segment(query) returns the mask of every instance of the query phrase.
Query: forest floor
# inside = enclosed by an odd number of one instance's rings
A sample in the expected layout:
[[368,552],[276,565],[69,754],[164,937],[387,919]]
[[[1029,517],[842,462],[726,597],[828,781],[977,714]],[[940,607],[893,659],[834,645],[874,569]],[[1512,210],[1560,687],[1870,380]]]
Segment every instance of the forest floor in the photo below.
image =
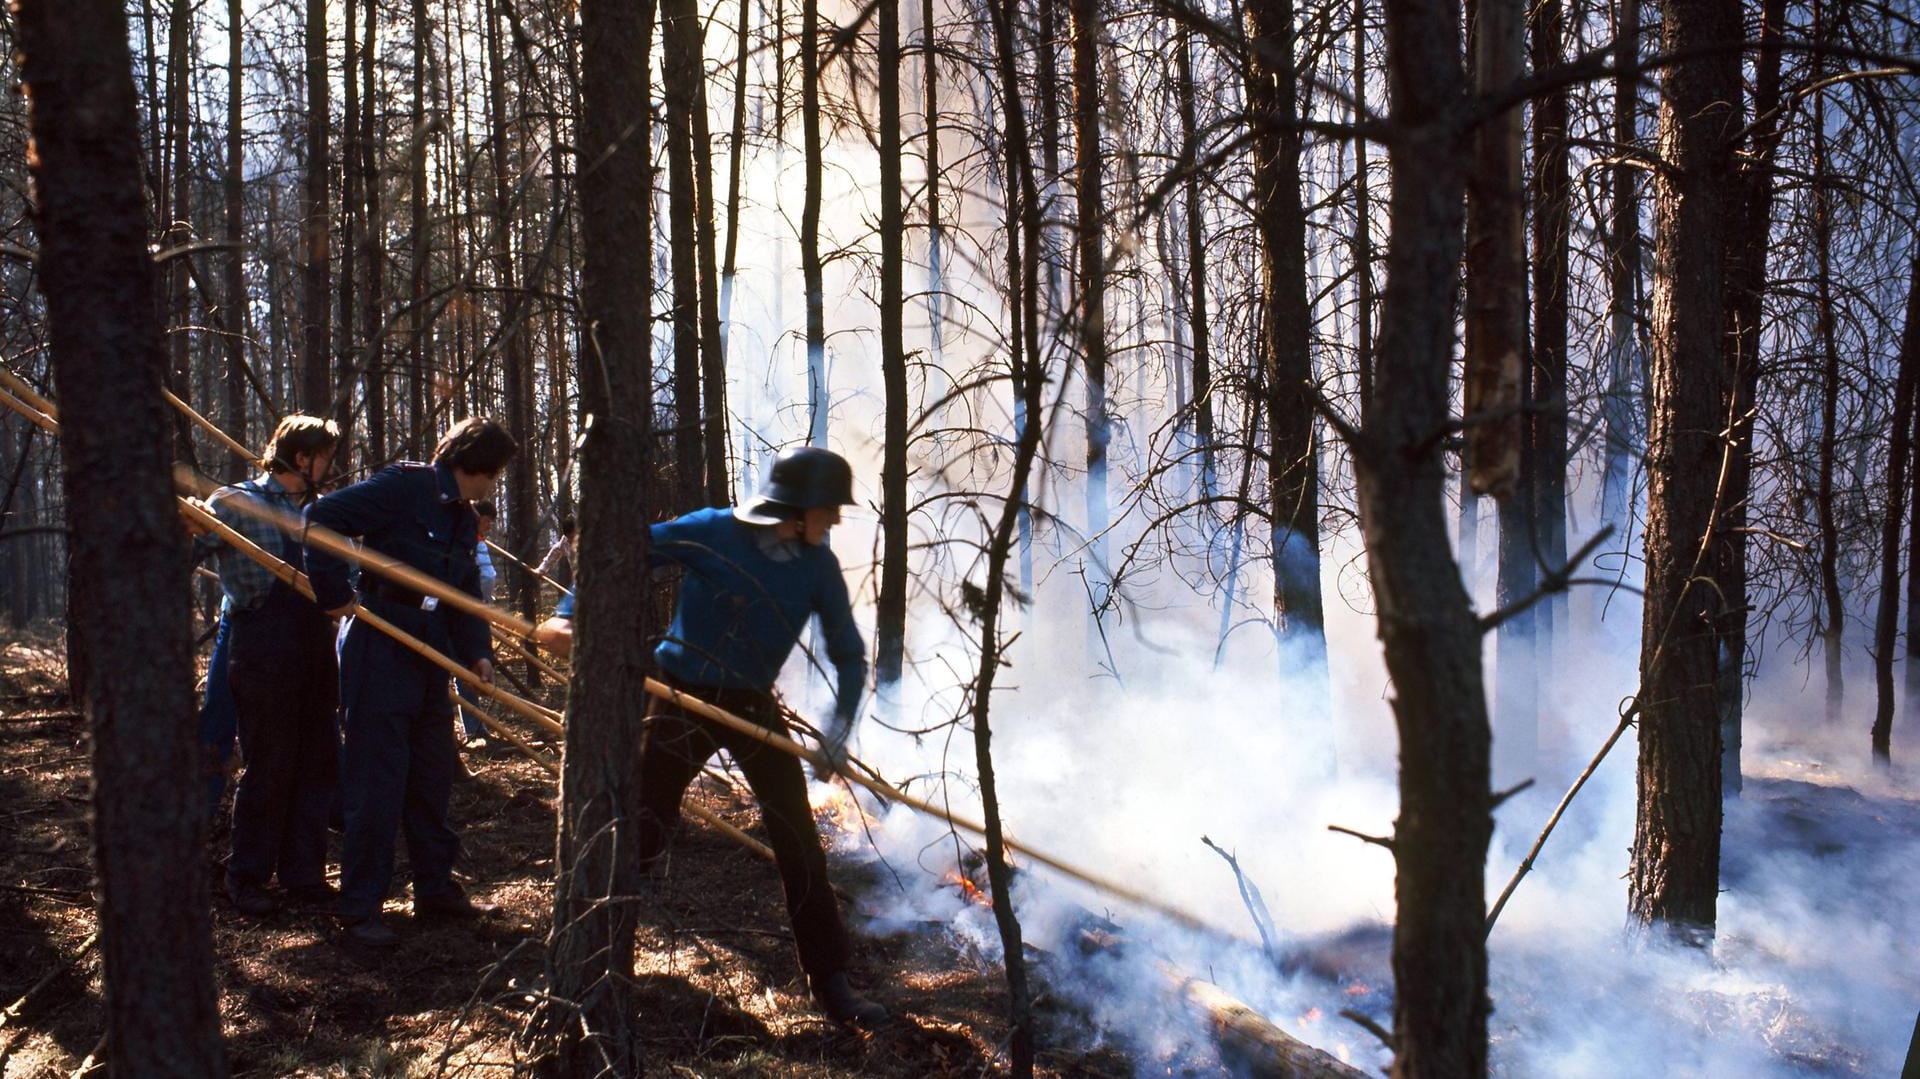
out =
[[[235,1076],[508,1076],[524,1053],[519,1041],[542,975],[554,840],[555,783],[524,756],[472,753],[472,777],[455,785],[452,815],[464,834],[462,874],[471,893],[500,907],[477,924],[413,923],[403,894],[386,907],[403,941],[382,954],[348,944],[328,911],[290,909],[265,919],[247,919],[218,897],[212,907],[216,974],[232,1072]],[[653,1074],[706,1077],[977,1076],[1004,1065],[1005,989],[1000,970],[936,927],[857,938],[856,981],[890,1010],[893,1019],[873,1031],[843,1030],[813,1010],[796,960],[774,870],[711,828],[690,822],[675,845],[669,877],[642,919],[637,955],[638,999],[648,1065]],[[87,1071],[101,1050],[104,1021],[89,850],[89,773],[85,721],[67,697],[60,639],[44,633],[0,642],[0,894],[0,1010],[19,1003],[0,1017],[0,1077],[72,1076]],[[1054,1076],[1132,1076],[1135,1064],[1113,1049],[1043,1050],[1040,1072]],[[737,826],[759,834],[751,798],[703,778],[690,795]],[[216,896],[227,828],[221,821],[208,841],[205,866]],[[835,878],[857,912],[862,884],[860,866],[840,865]],[[1222,1075],[1217,1061],[1188,1059],[1167,1074]],[[1080,1020],[1055,1012],[1042,1018],[1057,1025]]]

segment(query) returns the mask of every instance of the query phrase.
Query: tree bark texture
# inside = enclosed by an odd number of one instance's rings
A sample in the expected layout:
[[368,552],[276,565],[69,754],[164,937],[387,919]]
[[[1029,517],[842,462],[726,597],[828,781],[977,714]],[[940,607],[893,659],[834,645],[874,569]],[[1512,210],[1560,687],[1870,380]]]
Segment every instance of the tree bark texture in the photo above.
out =
[[631,999],[636,908],[629,900],[641,887],[635,828],[639,726],[630,720],[643,691],[654,633],[645,552],[653,490],[651,368],[652,245],[649,98],[653,5],[610,0],[584,0],[581,7],[582,63],[579,194],[584,230],[582,297],[586,326],[580,383],[583,407],[577,581],[576,649],[569,700],[557,841],[554,920],[548,946],[548,978],[555,998],[578,1008],[553,1014],[548,1028],[558,1038],[548,1073],[561,1076],[636,1076],[643,1070],[639,1030]]
[[1086,531],[1095,565],[1089,577],[1095,584],[1093,598],[1097,607],[1106,603],[1106,532],[1109,522],[1107,453],[1111,438],[1107,396],[1110,351],[1106,328],[1107,288],[1100,75],[1098,57],[1102,23],[1097,0],[1068,0],[1070,32],[1075,165],[1074,180],[1079,293],[1079,343],[1086,382],[1085,418],[1087,487]]
[[1722,599],[1713,584],[1715,535],[1724,498],[1727,427],[1733,391],[1721,350],[1726,321],[1726,256],[1737,198],[1732,141],[1740,126],[1740,11],[1717,0],[1662,0],[1662,50],[1692,55],[1666,71],[1660,117],[1660,155],[1668,165],[1656,174],[1656,227],[1651,368],[1652,406],[1648,451],[1649,497],[1641,667],[1637,815],[1630,876],[1630,915],[1640,923],[1668,928],[1690,941],[1710,939],[1716,918],[1722,810],[1721,741],[1715,694]]
[[[223,184],[225,239],[229,246],[224,265],[225,381],[224,429],[243,445],[249,445],[246,399],[247,381],[246,333],[249,298],[245,277],[245,235],[243,83],[243,0],[228,0],[228,83],[226,146],[226,168]],[[231,481],[247,478],[248,464],[233,456],[222,473]]]
[[28,97],[41,285],[45,297],[55,385],[63,408],[63,459],[70,555],[69,632],[86,664],[80,699],[90,721],[94,778],[92,839],[106,991],[109,1058],[115,1076],[207,1077],[227,1074],[212,969],[209,885],[203,859],[206,821],[191,688],[193,680],[185,541],[172,494],[171,413],[160,394],[168,376],[143,197],[136,98],[124,8],[113,0],[23,0],[16,6],[20,68]]
[[1179,107],[1186,173],[1182,183],[1187,262],[1188,319],[1191,343],[1191,384],[1194,434],[1200,459],[1203,497],[1212,495],[1215,483],[1212,351],[1207,292],[1206,238],[1198,160],[1196,93],[1192,65],[1194,32],[1182,27],[1176,54]]
[[1468,145],[1459,123],[1467,102],[1457,4],[1389,0],[1386,6],[1387,69],[1397,138],[1391,149],[1391,231],[1373,401],[1354,457],[1358,502],[1401,747],[1401,808],[1394,835],[1397,915],[1394,942],[1396,1079],[1478,1079],[1486,1074],[1488,1014],[1484,866],[1491,825],[1489,777],[1490,734],[1480,660],[1480,632],[1447,541],[1444,460],[1436,433],[1447,427],[1457,272],[1462,252]]
[[[1821,363],[1820,402],[1820,433],[1817,452],[1815,505],[1819,540],[1819,573],[1821,592],[1821,623],[1819,629],[1825,665],[1825,714],[1828,725],[1838,724],[1844,697],[1843,648],[1845,605],[1839,578],[1840,536],[1836,513],[1835,474],[1838,448],[1838,408],[1842,377],[1836,326],[1836,305],[1832,283],[1833,178],[1826,128],[1825,91],[1815,90],[1812,95],[1812,162],[1813,244],[1815,259],[1815,328]],[[1813,33],[1817,46],[1831,43],[1831,17],[1820,0],[1812,3]],[[1823,52],[1813,52],[1811,79],[1817,86],[1824,74]]]
[[1640,20],[1642,0],[1615,0],[1615,64],[1619,71],[1614,90],[1613,135],[1615,152],[1623,158],[1609,173],[1611,211],[1607,236],[1606,262],[1609,281],[1609,347],[1606,392],[1602,408],[1605,427],[1601,512],[1601,522],[1615,526],[1617,536],[1627,537],[1633,492],[1633,464],[1642,427],[1640,397],[1635,391],[1642,360],[1636,316],[1641,272],[1640,195],[1641,172],[1625,155],[1625,150],[1638,145],[1638,123]]
[[820,33],[819,0],[802,0],[801,67],[803,150],[805,172],[800,240],[805,308],[805,333],[809,394],[809,445],[826,446],[829,404],[826,367],[823,270],[820,246],[820,221],[823,192],[823,155],[821,126],[819,37]]
[[[515,206],[513,174],[520,164],[509,155],[508,76],[500,0],[491,0],[486,6],[485,48],[487,53],[489,142],[493,177],[490,206],[494,235],[491,243],[494,283],[502,298],[503,317],[491,336],[502,366],[504,422],[518,444],[527,450],[514,455],[507,467],[505,540],[513,555],[523,561],[534,560],[539,509],[535,493],[535,470],[543,455],[536,452],[538,431],[534,415],[533,360],[527,327],[528,298],[519,290],[519,273],[515,263]],[[511,606],[528,619],[534,616],[538,594],[537,582],[529,574],[517,573],[504,578],[512,582]]]
[[674,512],[681,513],[700,507],[707,489],[701,391],[700,291],[696,221],[698,201],[692,143],[693,87],[700,77],[698,17],[691,0],[660,0],[663,47],[663,83],[667,130],[665,134],[669,168],[669,230],[672,306],[675,496]]
[[[1535,215],[1533,234],[1533,321],[1531,406],[1528,423],[1535,507],[1533,511],[1536,566],[1558,572],[1567,562],[1568,548],[1566,500],[1569,468],[1567,395],[1570,244],[1572,195],[1568,151],[1569,93],[1563,86],[1538,98],[1534,104],[1532,195]],[[1530,51],[1533,71],[1549,71],[1564,62],[1565,17],[1562,0],[1542,0],[1531,8]],[[1536,661],[1545,677],[1550,671],[1559,636],[1567,632],[1567,596],[1564,591],[1552,595],[1536,609]]]

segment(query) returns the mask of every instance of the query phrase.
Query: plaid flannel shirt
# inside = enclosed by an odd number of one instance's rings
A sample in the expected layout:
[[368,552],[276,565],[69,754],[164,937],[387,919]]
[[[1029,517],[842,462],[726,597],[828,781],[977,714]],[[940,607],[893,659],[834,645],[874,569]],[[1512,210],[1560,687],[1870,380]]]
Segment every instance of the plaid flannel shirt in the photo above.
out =
[[[219,520],[268,553],[292,562],[298,568],[302,566],[299,546],[271,521],[232,506],[233,499],[251,498],[295,519],[301,517],[302,503],[269,474],[257,479],[222,487],[208,499],[210,508]],[[234,609],[251,610],[263,605],[277,579],[273,572],[222,540],[217,534],[209,533],[196,538],[195,554],[198,559],[213,553],[226,600]]]

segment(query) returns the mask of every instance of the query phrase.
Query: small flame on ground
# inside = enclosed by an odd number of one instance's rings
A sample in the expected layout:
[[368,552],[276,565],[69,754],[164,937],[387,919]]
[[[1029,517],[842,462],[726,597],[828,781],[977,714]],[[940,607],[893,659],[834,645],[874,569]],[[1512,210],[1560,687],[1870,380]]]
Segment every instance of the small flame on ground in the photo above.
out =
[[1311,1006],[1304,1014],[1299,1017],[1299,1024],[1303,1026],[1310,1025],[1318,1022],[1321,1018],[1323,1014],[1321,1009],[1317,1006]]
[[1359,982],[1355,982],[1347,987],[1345,991],[1348,996],[1353,997],[1365,995],[1371,992],[1371,988],[1363,983]]
[[972,903],[988,907],[992,907],[992,899],[990,894],[979,886],[969,877],[955,869],[949,871],[943,879],[943,883],[957,888],[965,899]]

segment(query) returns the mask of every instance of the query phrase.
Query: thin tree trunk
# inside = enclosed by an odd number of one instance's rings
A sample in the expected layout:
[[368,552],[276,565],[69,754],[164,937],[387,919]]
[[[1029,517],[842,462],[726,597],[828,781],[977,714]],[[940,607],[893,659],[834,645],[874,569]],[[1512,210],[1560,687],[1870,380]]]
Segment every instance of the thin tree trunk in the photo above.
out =
[[[223,183],[226,243],[230,246],[225,263],[225,342],[227,357],[225,404],[223,418],[226,431],[244,445],[250,445],[246,409],[247,373],[246,340],[247,312],[250,302],[245,279],[244,117],[243,14],[242,0],[228,0],[228,75],[226,173]],[[246,478],[247,463],[230,456],[223,473],[230,481]]]
[[[1533,232],[1533,301],[1534,307],[1531,435],[1536,567],[1558,572],[1567,562],[1567,514],[1568,440],[1567,389],[1571,199],[1568,150],[1569,94],[1564,86],[1537,99],[1534,105]],[[1563,63],[1565,26],[1562,0],[1541,0],[1531,10],[1531,61],[1534,72],[1549,71]],[[1567,632],[1567,595],[1563,590],[1536,608],[1535,642],[1537,666],[1543,677],[1551,677],[1558,636]]]
[[693,85],[700,77],[698,54],[698,17],[691,0],[661,0],[663,47],[663,82],[667,126],[665,136],[669,165],[669,217],[672,308],[673,381],[676,425],[673,438],[677,513],[700,507],[706,487],[701,390],[701,355],[697,237],[697,196],[692,144]]
[[727,233],[720,279],[719,310],[724,341],[730,333],[733,288],[736,280],[743,164],[746,153],[747,95],[750,49],[752,0],[740,0],[736,46],[732,112],[730,132],[729,175],[726,205]]
[[[1372,266],[1374,259],[1370,181],[1369,149],[1366,138],[1356,138],[1354,142],[1355,164],[1354,180],[1355,224],[1352,240],[1352,258],[1357,286],[1355,321],[1355,365],[1362,409],[1366,409],[1373,398],[1375,291]],[[1367,99],[1367,0],[1353,0],[1351,92],[1364,111]]]
[[[1836,468],[1838,409],[1841,373],[1836,335],[1831,256],[1833,212],[1831,162],[1827,147],[1825,91],[1813,92],[1812,121],[1813,157],[1813,243],[1816,262],[1815,298],[1816,331],[1822,362],[1820,405],[1821,427],[1817,457],[1817,486],[1815,504],[1820,545],[1819,566],[1823,621],[1820,628],[1826,673],[1825,716],[1828,725],[1838,724],[1844,696],[1842,657],[1845,612],[1838,571],[1840,537],[1835,508],[1834,473]],[[1831,30],[1821,2],[1815,0],[1812,13],[1816,43],[1831,39]],[[1823,52],[1813,52],[1811,80],[1817,85],[1823,76]]]
[[1626,152],[1638,144],[1637,116],[1639,75],[1635,67],[1639,57],[1641,0],[1615,0],[1616,81],[1614,94],[1613,151],[1621,161],[1610,170],[1611,218],[1607,238],[1606,262],[1609,280],[1609,336],[1607,384],[1602,409],[1605,425],[1601,521],[1614,527],[1616,536],[1628,537],[1632,494],[1632,467],[1641,428],[1638,397],[1634,389],[1640,351],[1636,324],[1640,271],[1640,172]]
[[699,328],[701,343],[705,494],[708,505],[723,506],[731,502],[728,457],[726,386],[727,354],[720,313],[716,245],[716,209],[713,191],[714,178],[701,24],[697,19],[689,22],[693,73],[690,135],[695,176],[696,210],[695,246],[699,276]]
[[898,0],[878,0],[877,84],[879,124],[880,280],[880,336],[884,407],[880,584],[877,598],[875,680],[878,688],[891,691],[903,674],[908,577],[907,458],[908,428],[908,386],[903,324],[904,290],[904,214],[902,205],[899,10]]
[[1087,485],[1087,533],[1093,565],[1087,577],[1093,582],[1096,629],[1106,600],[1106,532],[1109,522],[1107,456],[1110,434],[1107,397],[1109,354],[1106,323],[1106,264],[1098,53],[1101,23],[1096,0],[1068,0],[1072,62],[1075,171],[1074,180],[1079,293],[1079,341],[1086,384],[1085,418]]
[[185,543],[172,492],[171,413],[160,395],[168,374],[141,181],[141,148],[126,16],[118,0],[23,0],[15,6],[20,72],[27,94],[41,289],[45,299],[54,380],[62,407],[64,484],[70,555],[69,631],[84,664],[78,697],[88,716],[93,764],[92,838],[106,1002],[108,1058],[113,1075],[200,1078],[227,1074],[215,988],[204,846],[207,810],[200,787],[191,693],[193,671]]
[[652,459],[651,341],[652,243],[649,108],[653,5],[582,0],[579,205],[584,219],[582,297],[586,347],[580,384],[586,436],[580,451],[581,491],[577,555],[578,637],[568,709],[557,841],[553,926],[548,941],[549,1010],[544,1027],[557,1041],[543,1071],[552,1076],[639,1076],[643,1052],[631,992],[637,908],[628,900],[642,885],[633,832],[639,807],[636,770],[623,764],[638,758],[640,728],[630,720],[635,702],[645,700],[646,644],[654,633],[645,558],[655,469]]
[[922,0],[921,13],[925,175],[928,237],[927,268],[930,351],[936,361],[941,357],[942,348],[944,286],[943,267],[944,249],[940,202],[941,180],[938,44],[934,0]]
[[[167,246],[182,246],[196,239],[191,218],[191,123],[194,111],[191,99],[193,6],[190,0],[174,0],[169,21],[168,120],[167,140],[171,158],[165,187],[169,218],[161,232]],[[193,399],[192,334],[189,330],[192,320],[189,268],[185,258],[169,260],[165,274],[168,298],[166,339],[170,355],[170,381],[172,389],[184,399]],[[189,461],[196,460],[191,427],[182,415],[170,417],[181,457]]]
[[362,258],[367,277],[362,293],[361,321],[366,330],[361,366],[365,387],[367,425],[361,460],[370,470],[386,463],[387,411],[385,356],[385,233],[379,177],[376,165],[382,140],[376,133],[378,95],[375,74],[378,5],[369,3],[365,11],[365,39],[360,54],[362,87],[359,156],[351,165],[359,170],[363,203]]
[[1397,916],[1391,955],[1396,985],[1394,1075],[1400,1079],[1479,1079],[1486,1074],[1488,1015],[1484,867],[1492,823],[1489,784],[1490,736],[1480,662],[1481,634],[1447,543],[1444,457],[1433,433],[1446,427],[1450,412],[1449,378],[1468,162],[1458,119],[1468,100],[1456,4],[1421,5],[1391,0],[1387,7],[1387,70],[1397,136],[1391,147],[1391,227],[1374,396],[1354,459],[1357,498],[1401,747],[1401,807],[1393,841]]
[[1755,60],[1754,127],[1741,157],[1736,206],[1739,221],[1730,239],[1727,270],[1728,328],[1722,339],[1726,365],[1732,373],[1734,400],[1730,413],[1723,519],[1727,525],[1715,539],[1718,583],[1728,608],[1722,619],[1718,700],[1721,718],[1723,791],[1734,797],[1741,789],[1741,751],[1749,607],[1746,555],[1752,468],[1753,413],[1758,396],[1760,375],[1759,348],[1774,193],[1774,161],[1781,134],[1781,42],[1786,16],[1786,0],[1764,0],[1761,15],[1761,48]]
[[[1920,493],[1909,499],[1906,581],[1907,631],[1905,637],[1905,706],[1903,710],[1907,731],[1920,733]],[[1912,451],[1907,474],[1910,479],[1920,477],[1920,397],[1916,397],[1909,441]],[[1920,395],[1920,386],[1914,392]]]
[[1871,732],[1871,748],[1876,761],[1890,763],[1891,734],[1896,707],[1894,669],[1900,595],[1901,539],[1908,499],[1912,496],[1909,470],[1916,398],[1920,396],[1920,256],[1914,258],[1898,362],[1887,464],[1887,494],[1881,533],[1881,574],[1873,653],[1876,681],[1876,710]]
[[[1467,417],[1467,466],[1473,491],[1505,500],[1520,481],[1526,340],[1524,202],[1522,187],[1522,114],[1517,105],[1474,130],[1474,170],[1469,180],[1465,269],[1465,370],[1463,414]],[[1477,94],[1487,95],[1508,86],[1522,74],[1524,17],[1521,0],[1477,0],[1471,38],[1473,82]]]
[[1319,536],[1319,484],[1314,405],[1315,386],[1310,345],[1312,318],[1307,289],[1306,221],[1300,176],[1302,138],[1299,127],[1295,39],[1296,10],[1293,0],[1255,0],[1246,7],[1254,55],[1248,79],[1249,108],[1258,127],[1254,140],[1253,214],[1260,242],[1262,327],[1259,336],[1270,440],[1269,487],[1275,611],[1283,673],[1308,685],[1316,722],[1328,720],[1328,677]]
[[[518,444],[529,447],[535,444],[533,359],[524,309],[530,299],[518,290],[519,276],[515,263],[515,227],[512,172],[518,166],[509,151],[506,51],[504,47],[501,5],[496,1],[487,4],[485,35],[488,65],[490,138],[493,172],[493,273],[503,312],[496,353],[503,368],[505,423]],[[523,561],[533,558],[538,508],[535,492],[536,453],[523,451],[509,462],[507,480],[507,543],[513,555]],[[513,574],[512,606],[524,617],[533,618],[536,609],[537,583],[530,574]]]
[[1041,204],[1030,155],[1024,105],[1020,96],[1014,37],[1020,0],[999,0],[990,6],[997,72],[1000,82],[1006,127],[1002,144],[1007,160],[1007,255],[1011,353],[1014,391],[1023,401],[1011,484],[988,549],[986,596],[982,609],[980,661],[972,700],[976,766],[980,777],[989,882],[1009,990],[1009,1053],[1014,1079],[1032,1079],[1035,1053],[1031,991],[1028,982],[1021,928],[1013,903],[991,752],[991,694],[1001,655],[999,624],[1007,568],[1040,441],[1042,368],[1040,361],[1038,273],[1041,242]]
[[1715,689],[1722,598],[1714,583],[1713,540],[1723,526],[1725,437],[1734,390],[1723,358],[1728,240],[1735,206],[1734,137],[1741,125],[1740,12],[1718,0],[1662,0],[1662,51],[1690,56],[1665,72],[1660,123],[1660,153],[1667,166],[1656,174],[1656,265],[1652,346],[1653,407],[1648,450],[1649,494],[1639,716],[1638,812],[1629,879],[1630,916],[1639,923],[1660,926],[1691,942],[1710,941],[1716,921],[1722,807],[1721,744]]
[[329,80],[327,65],[327,17],[325,0],[306,0],[305,42],[307,107],[304,173],[300,208],[302,235],[302,280],[301,407],[311,414],[326,415],[333,389],[330,379],[331,319],[330,222],[328,168],[330,155]]
[[1211,497],[1215,487],[1215,432],[1211,343],[1207,291],[1206,235],[1198,163],[1196,94],[1192,67],[1193,31],[1182,27],[1177,50],[1178,93],[1184,166],[1183,195],[1187,248],[1188,310],[1192,347],[1191,360],[1192,402],[1195,436],[1201,460],[1202,496]]
[[355,324],[360,308],[357,303],[358,269],[363,252],[361,238],[365,227],[362,176],[358,167],[362,152],[361,111],[359,106],[357,17],[360,4],[355,0],[346,0],[343,40],[343,115],[345,131],[341,146],[342,199],[340,217],[340,260],[337,291],[337,321],[341,351],[333,394],[333,417],[351,447],[351,424],[354,413],[354,397],[356,342],[361,339]]
[[416,458],[424,456],[429,418],[426,388],[431,359],[429,335],[431,331],[427,308],[431,251],[427,196],[427,145],[431,135],[428,116],[429,87],[429,58],[434,32],[428,14],[427,0],[412,0],[413,89],[410,140],[409,222],[412,260],[409,290],[409,333],[407,373],[409,418],[406,443],[406,454]]
[[808,444],[816,446],[826,445],[830,401],[826,372],[823,271],[820,247],[820,222],[824,179],[821,123],[819,43],[820,27],[819,0],[802,0],[801,74],[804,169],[804,189],[800,240],[805,304],[805,344],[807,356],[809,425]]

